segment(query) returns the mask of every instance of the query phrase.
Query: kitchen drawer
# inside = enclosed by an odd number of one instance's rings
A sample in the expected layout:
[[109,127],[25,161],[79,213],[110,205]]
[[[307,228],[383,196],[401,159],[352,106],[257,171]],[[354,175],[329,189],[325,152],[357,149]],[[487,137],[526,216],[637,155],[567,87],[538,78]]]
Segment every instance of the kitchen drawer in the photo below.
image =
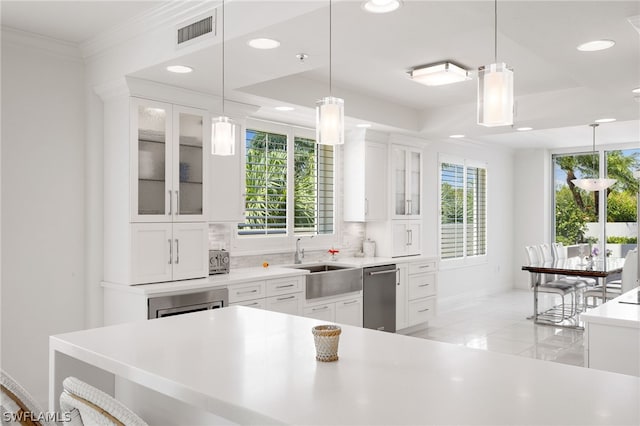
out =
[[257,281],[259,282],[254,282],[235,285],[231,285],[228,289],[229,295],[229,303],[232,303],[266,297],[265,296],[265,281]]
[[408,289],[409,293],[408,298],[412,300],[436,295],[436,274],[418,274],[409,276],[409,285]]
[[306,317],[313,318],[325,321],[329,321],[331,322],[335,321],[335,303],[331,302],[329,303],[316,305],[312,306],[308,306],[304,308],[304,316]]
[[260,309],[264,309],[266,308],[265,299],[261,298],[262,299],[259,299],[230,303],[229,306],[243,306],[255,308]]
[[285,294],[302,292],[304,287],[304,277],[297,276],[295,277],[285,278],[281,279],[267,280],[266,283],[266,293],[267,297]]
[[436,300],[437,299],[434,297],[409,301],[408,306],[408,314],[409,326],[411,326],[422,323],[426,322],[435,317]]
[[303,296],[300,292],[296,294],[283,295],[268,297],[266,300],[266,309],[270,311],[285,313],[295,315],[300,315],[302,311]]
[[419,274],[431,272],[436,272],[436,261],[424,261],[422,262],[414,262],[409,264],[409,275],[415,274]]

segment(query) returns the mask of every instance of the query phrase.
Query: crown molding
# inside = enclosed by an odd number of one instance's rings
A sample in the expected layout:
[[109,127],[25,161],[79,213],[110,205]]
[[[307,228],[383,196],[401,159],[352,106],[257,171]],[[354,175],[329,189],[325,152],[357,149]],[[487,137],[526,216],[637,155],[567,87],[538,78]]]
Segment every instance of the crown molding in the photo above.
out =
[[55,56],[78,62],[83,63],[83,59],[78,45],[48,37],[16,29],[9,27],[3,26],[1,31],[2,43],[4,46],[6,44],[24,48],[24,47],[42,51]]
[[172,28],[189,19],[214,10],[219,1],[206,0],[204,1],[175,1],[168,2],[148,12],[133,17],[125,22],[106,31],[81,44],[80,48],[83,58],[89,59],[127,41],[159,28]]

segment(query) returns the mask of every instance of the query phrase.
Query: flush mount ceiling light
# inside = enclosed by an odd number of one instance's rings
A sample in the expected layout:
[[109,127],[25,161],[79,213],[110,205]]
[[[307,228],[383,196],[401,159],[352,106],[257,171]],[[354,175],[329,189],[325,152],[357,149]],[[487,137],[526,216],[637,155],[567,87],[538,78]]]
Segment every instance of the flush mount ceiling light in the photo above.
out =
[[614,122],[617,120],[614,118],[603,118],[595,120],[595,123],[607,123]]
[[632,89],[632,93],[636,94],[640,94],[640,87],[634,89]]
[[329,0],[329,95],[316,102],[316,143],[327,145],[337,145],[344,144],[344,101],[343,99],[332,96],[332,2]]
[[212,154],[222,156],[235,155],[236,127],[234,121],[225,115],[225,38],[224,34],[225,28],[225,5],[224,0],[222,2],[222,28],[221,33],[222,61],[222,115],[216,118],[212,119]]
[[166,67],[166,70],[173,73],[181,73],[179,74],[189,73],[193,71],[193,68],[187,66],[179,65],[171,65]]
[[577,48],[579,51],[583,51],[587,52],[604,50],[612,47],[615,45],[615,41],[611,40],[596,40],[590,41],[579,45]]
[[273,109],[280,111],[293,111],[294,109],[293,107],[287,106],[278,106]]
[[410,78],[414,81],[429,86],[439,86],[469,80],[471,79],[467,70],[449,62],[445,62],[416,68],[409,72]]
[[388,13],[397,10],[403,3],[399,0],[368,0],[362,4],[362,8],[366,11],[372,13]]
[[529,131],[534,129],[531,127],[522,127],[515,129],[518,131]]
[[497,0],[494,1],[494,63],[479,68],[478,73],[478,93],[477,120],[478,124],[489,127],[513,125],[514,105],[513,78],[513,71],[504,63],[497,62]]
[[460,139],[458,138],[463,138],[466,136],[463,134],[452,134],[454,135],[450,135],[449,138]]
[[257,38],[248,41],[247,44],[251,47],[258,49],[262,49],[263,50],[276,48],[280,46],[280,42],[276,40],[267,38]]
[[[617,182],[615,179],[599,178],[582,178],[580,179],[572,179],[571,182],[576,186],[587,191],[598,191],[606,189],[610,187]],[[596,170],[595,161],[596,156],[595,145],[595,134],[596,128],[600,124],[595,123],[590,125],[593,129],[593,145],[592,160],[593,158],[592,166],[594,173],[599,174]]]

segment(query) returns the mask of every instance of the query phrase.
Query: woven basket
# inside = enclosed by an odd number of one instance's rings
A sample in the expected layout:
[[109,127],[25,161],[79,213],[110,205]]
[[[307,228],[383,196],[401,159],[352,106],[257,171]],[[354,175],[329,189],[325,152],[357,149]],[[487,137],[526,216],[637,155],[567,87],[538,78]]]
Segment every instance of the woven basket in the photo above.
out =
[[312,328],[312,332],[314,336],[316,351],[316,360],[324,362],[329,362],[338,360],[338,351],[339,337],[341,333],[341,327],[334,325],[320,325]]

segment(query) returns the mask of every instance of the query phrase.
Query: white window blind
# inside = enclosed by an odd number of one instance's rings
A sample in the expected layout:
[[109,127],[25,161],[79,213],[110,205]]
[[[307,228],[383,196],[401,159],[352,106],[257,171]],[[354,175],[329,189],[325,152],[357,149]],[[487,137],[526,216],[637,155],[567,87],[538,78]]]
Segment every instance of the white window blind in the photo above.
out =
[[464,161],[458,162],[441,162],[440,173],[441,190],[440,251],[441,259],[458,259],[468,257],[486,255],[486,168],[466,165]]
[[334,151],[332,146],[317,145],[313,139],[297,136],[293,132],[279,133],[247,129],[246,134],[246,153],[245,176],[246,186],[245,221],[238,226],[238,235],[325,234],[332,234],[334,230]]
[[285,234],[287,225],[287,135],[271,133],[247,129],[245,142],[246,146],[245,180],[246,184],[245,217],[245,222],[239,225],[239,235],[262,235]]

